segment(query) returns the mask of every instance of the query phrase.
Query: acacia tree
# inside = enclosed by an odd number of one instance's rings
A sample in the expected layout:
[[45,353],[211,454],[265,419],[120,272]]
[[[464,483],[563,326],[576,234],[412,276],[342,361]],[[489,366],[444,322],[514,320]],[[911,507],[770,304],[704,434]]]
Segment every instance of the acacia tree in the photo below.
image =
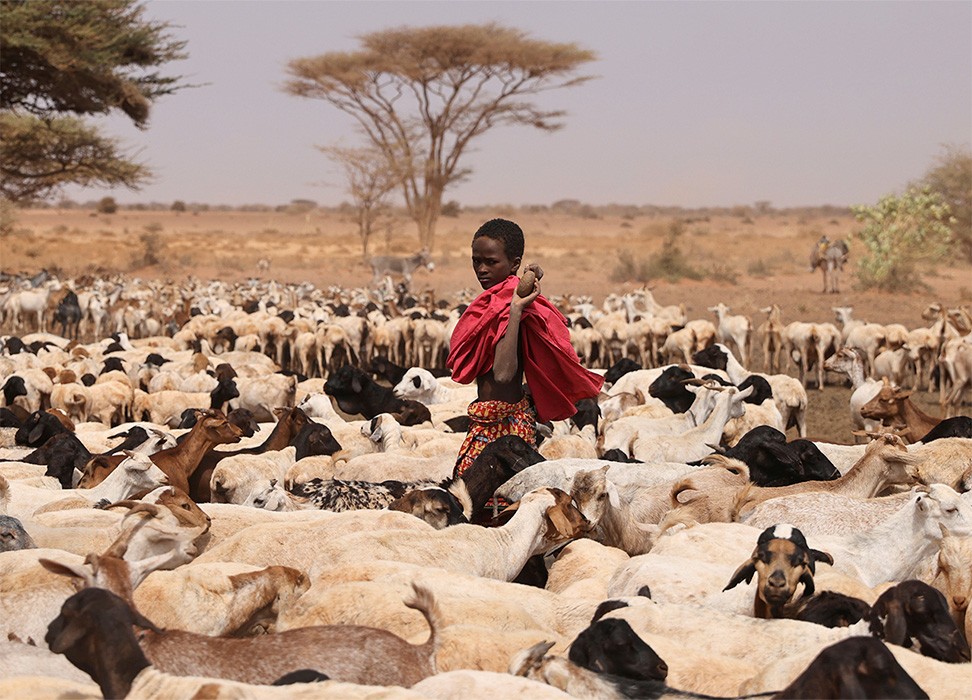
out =
[[470,175],[470,170],[460,167],[461,156],[474,139],[494,127],[506,124],[528,125],[548,132],[560,128],[564,111],[542,109],[524,98],[554,89],[575,86],[593,77],[575,75],[576,69],[596,56],[572,43],[554,43],[532,39],[522,31],[491,23],[482,25],[407,27],[380,31],[359,36],[361,49],[350,52],[335,52],[289,61],[286,91],[294,96],[321,99],[353,117],[370,143],[382,154],[388,169],[399,177],[406,207],[417,226],[421,245],[431,250],[445,189]]
[[65,184],[137,187],[150,177],[149,169],[122,152],[117,142],[83,120],[83,116],[122,112],[140,129],[146,127],[152,101],[183,87],[180,77],[161,75],[159,66],[184,57],[185,42],[173,40],[168,33],[169,23],[147,21],[138,0],[0,0],[0,47],[0,139],[5,144],[0,157],[0,195],[17,202],[50,197]]
[[380,152],[373,148],[347,148],[332,146],[319,148],[342,168],[355,210],[363,258],[367,261],[369,242],[377,221],[387,211],[387,196],[399,185],[400,177],[388,169]]

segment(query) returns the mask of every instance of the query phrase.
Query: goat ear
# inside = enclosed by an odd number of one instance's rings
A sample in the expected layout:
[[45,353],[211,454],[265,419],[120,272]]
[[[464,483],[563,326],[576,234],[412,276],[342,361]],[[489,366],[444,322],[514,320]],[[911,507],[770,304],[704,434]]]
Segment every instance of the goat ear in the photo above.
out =
[[808,572],[800,576],[799,582],[803,583],[805,588],[802,597],[805,598],[809,598],[814,595],[815,590],[815,586],[812,574]]
[[352,391],[356,394],[360,393],[362,390],[361,382],[359,377],[356,375],[352,377],[351,388],[352,386]]
[[742,564],[736,571],[731,578],[728,584],[724,587],[723,591],[733,588],[743,581],[750,583],[756,572],[755,565],[755,559],[751,558]]
[[38,561],[44,569],[55,574],[72,578],[77,578],[84,582],[85,587],[92,587],[94,583],[91,571],[84,565],[78,565],[63,563],[41,557]]
[[531,671],[539,667],[548,651],[554,646],[555,642],[548,642],[544,641],[536,644],[528,649],[518,653],[511,662],[509,672],[514,675],[525,676]]
[[810,566],[812,572],[814,569],[814,564],[817,562],[822,562],[832,566],[834,565],[834,558],[828,553],[810,548],[809,552],[811,565]]
[[907,640],[907,623],[906,616],[900,601],[892,599],[887,604],[887,614],[884,623],[884,640],[888,643],[903,646]]
[[149,574],[161,568],[178,553],[174,551],[169,551],[164,553],[129,563],[129,567],[131,574],[131,584],[133,589],[137,587]]
[[547,510],[546,514],[548,519],[552,525],[561,536],[569,538],[573,536],[573,530],[567,517],[559,505],[553,506]]
[[65,653],[82,639],[86,634],[87,628],[82,621],[73,619],[68,621],[67,625],[51,641],[49,645],[50,650],[55,653],[61,654]]
[[39,423],[28,433],[28,442],[33,443],[39,441],[43,435],[44,429],[44,424]]
[[609,503],[613,508],[619,509],[621,506],[619,493],[616,485],[612,482],[607,482],[607,491]]

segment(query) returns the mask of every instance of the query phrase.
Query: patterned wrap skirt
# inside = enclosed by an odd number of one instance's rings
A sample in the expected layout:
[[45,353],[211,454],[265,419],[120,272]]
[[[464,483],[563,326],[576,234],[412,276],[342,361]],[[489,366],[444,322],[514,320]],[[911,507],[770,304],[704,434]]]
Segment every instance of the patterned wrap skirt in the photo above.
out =
[[467,411],[472,423],[469,431],[460,449],[454,471],[454,478],[460,477],[476,459],[487,444],[503,436],[516,434],[532,446],[536,446],[536,421],[535,410],[527,396],[514,404],[497,400],[477,401],[470,404]]

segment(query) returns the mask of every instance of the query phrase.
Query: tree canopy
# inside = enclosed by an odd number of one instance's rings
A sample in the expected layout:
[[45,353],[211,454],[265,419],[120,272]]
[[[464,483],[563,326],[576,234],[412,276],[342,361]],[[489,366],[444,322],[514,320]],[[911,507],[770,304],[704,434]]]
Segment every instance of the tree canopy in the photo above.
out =
[[286,91],[294,96],[321,99],[353,117],[369,143],[380,151],[388,169],[399,180],[408,211],[418,226],[420,243],[431,250],[445,188],[469,176],[471,170],[460,167],[461,156],[473,140],[495,126],[519,124],[550,132],[561,127],[564,111],[542,109],[525,98],[551,90],[579,85],[593,77],[576,75],[579,66],[595,59],[595,54],[572,43],[554,43],[534,39],[519,30],[492,23],[481,25],[403,27],[370,33],[359,37],[361,49],[350,52],[335,52],[289,61]]
[[119,144],[82,120],[86,116],[122,112],[139,128],[146,128],[152,102],[183,87],[181,76],[162,75],[159,68],[168,62],[184,58],[185,43],[169,37],[170,24],[145,20],[144,7],[135,0],[0,0],[0,47],[0,138],[5,143],[0,163],[3,179],[0,191],[7,198],[17,201],[48,197],[66,183],[137,186],[149,177],[149,170],[120,151]]
[[967,146],[950,145],[945,147],[934,163],[925,174],[920,184],[939,194],[948,205],[953,218],[952,227],[953,238],[961,254],[972,263],[972,150]]

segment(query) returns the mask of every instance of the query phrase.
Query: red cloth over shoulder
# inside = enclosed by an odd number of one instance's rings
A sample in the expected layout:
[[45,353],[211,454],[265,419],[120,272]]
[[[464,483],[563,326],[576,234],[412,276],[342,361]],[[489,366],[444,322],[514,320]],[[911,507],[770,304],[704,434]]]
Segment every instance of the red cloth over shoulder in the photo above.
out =
[[[530,389],[538,416],[541,421],[566,419],[576,413],[575,403],[581,399],[595,397],[603,384],[603,377],[583,368],[570,342],[566,319],[542,294],[523,310],[520,323],[520,347],[522,352],[524,377]],[[463,384],[471,383],[492,368],[496,343],[506,332],[509,322],[509,312],[512,296],[519,280],[511,275],[506,281],[482,292],[467,308],[460,318],[451,338],[449,355],[446,363],[452,372],[452,379]]]

